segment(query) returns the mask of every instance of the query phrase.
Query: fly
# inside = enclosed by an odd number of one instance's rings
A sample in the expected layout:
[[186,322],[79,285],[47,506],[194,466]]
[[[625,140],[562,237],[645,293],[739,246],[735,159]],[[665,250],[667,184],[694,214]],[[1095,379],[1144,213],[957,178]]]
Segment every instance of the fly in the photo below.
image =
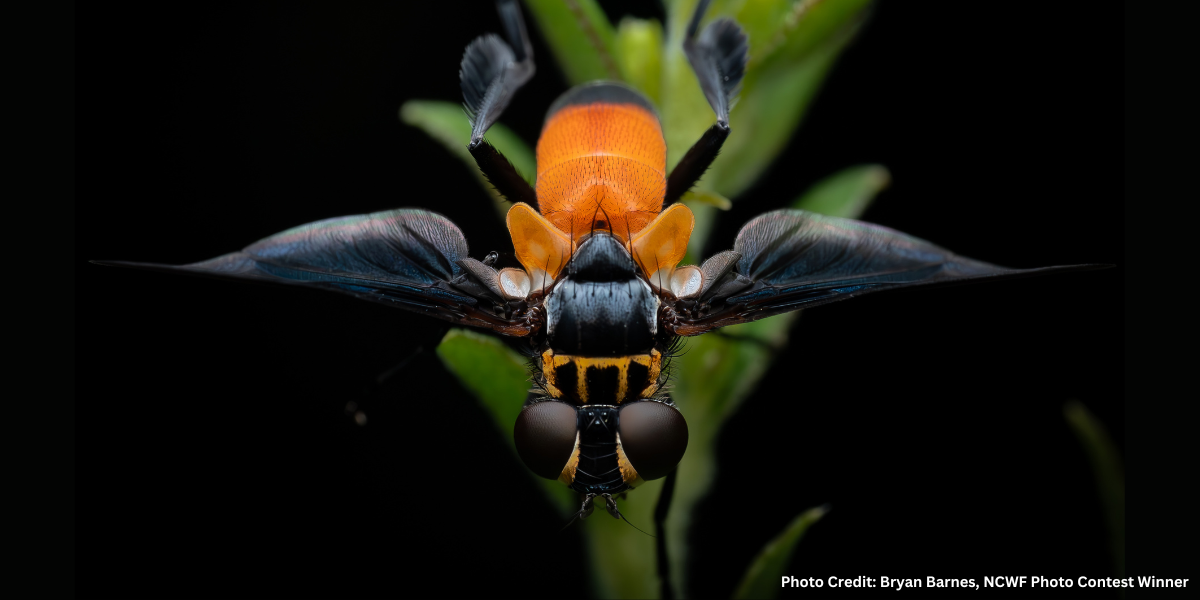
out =
[[537,181],[531,186],[484,137],[522,86],[535,75],[533,52],[517,2],[498,1],[505,36],[483,35],[466,46],[459,77],[472,128],[468,150],[493,186],[513,204],[505,219],[520,268],[494,269],[495,258],[473,259],[461,229],[440,214],[420,209],[400,209],[313,222],[273,235],[236,252],[185,266],[110,261],[104,264],[303,286],[338,292],[523,340],[534,364],[535,387],[514,425],[514,440],[521,459],[538,476],[559,481],[582,495],[580,519],[592,513],[597,498],[615,518],[620,516],[614,497],[673,472],[688,447],[688,425],[665,388],[673,349],[683,337],[876,292],[924,285],[974,282],[1100,268],[1101,264],[1009,269],[957,255],[925,241],[880,226],[798,210],[775,210],[751,219],[740,231],[732,248],[695,265],[681,265],[696,220],[680,199],[710,166],[730,133],[729,109],[740,88],[749,51],[745,33],[735,21],[723,17],[700,29],[708,1],[699,2],[681,43],[716,121],[668,173],[665,143],[656,106],[636,90],[615,82],[593,82],[570,89],[550,106],[537,146]]

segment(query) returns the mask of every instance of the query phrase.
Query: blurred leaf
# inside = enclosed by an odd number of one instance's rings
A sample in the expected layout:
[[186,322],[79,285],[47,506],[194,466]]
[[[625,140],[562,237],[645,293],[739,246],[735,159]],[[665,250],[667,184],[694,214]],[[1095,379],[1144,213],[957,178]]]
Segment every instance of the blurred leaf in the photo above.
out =
[[[401,105],[400,118],[404,123],[423,130],[466,164],[468,168],[494,199],[501,218],[512,204],[502,198],[486,180],[467,148],[472,128],[461,104],[439,101],[411,100]],[[523,177],[532,184],[531,176],[536,174],[535,154],[517,135],[504,125],[496,123],[488,131],[486,139],[509,160]]]
[[710,190],[701,190],[697,189],[688,191],[682,196],[681,201],[704,204],[715,207],[721,210],[729,210],[732,206],[731,201],[723,196]]
[[[668,548],[673,587],[685,596],[696,592],[685,587],[689,548],[686,540],[695,506],[708,492],[716,475],[715,440],[721,426],[755,387],[782,346],[798,313],[791,313],[690,339],[685,354],[675,360],[678,373],[671,395],[689,422],[689,449],[679,467],[675,495],[667,523]],[[802,18],[815,18],[838,27],[809,50],[791,55],[794,60],[761,61],[750,65],[743,91],[731,117],[732,132],[715,164],[697,186],[698,191],[712,191],[733,199],[766,169],[788,141],[829,68],[857,28],[864,2],[844,1],[824,10],[810,9],[790,24],[775,22],[778,53],[801,42],[787,33],[798,30]],[[677,0],[668,6],[667,42],[664,46],[662,99],[660,104],[668,147],[668,169],[672,167],[715,120],[678,42],[695,7],[694,0]],[[712,206],[689,201],[697,220],[689,248],[689,262],[695,263],[719,212]],[[752,62],[760,30],[772,27],[772,15],[784,14],[783,3],[745,2],[741,9],[754,11],[758,35],[749,27]],[[714,3],[705,21],[718,17],[731,3]],[[810,26],[806,31],[829,30]]]
[[711,190],[697,188],[686,192],[681,199],[692,210],[695,220],[693,231],[688,244],[688,252],[681,264],[700,264],[705,257],[701,254],[715,224],[719,210],[723,211],[728,210],[732,207],[732,202],[727,198]]
[[[453,328],[447,332],[437,349],[437,354],[447,368],[458,377],[465,387],[475,395],[493,417],[498,427],[503,431],[511,430],[526,399],[530,387],[527,360],[495,338],[472,330]],[[505,438],[512,444],[511,435]]]
[[1090,461],[1095,478],[1109,534],[1109,542],[1114,561],[1116,576],[1120,578],[1125,576],[1125,485],[1121,457],[1103,425],[1083,404],[1076,400],[1069,400],[1064,407],[1064,415],[1068,424],[1081,443]]
[[733,595],[734,599],[761,598],[775,598],[781,588],[782,575],[789,564],[796,545],[810,526],[817,521],[827,512],[828,508],[823,506],[810,509],[797,516],[781,534],[767,544],[753,561]]
[[594,0],[527,0],[525,4],[537,24],[538,29],[552,51],[569,84],[574,85],[595,80],[622,80],[621,73],[616,57],[616,37],[612,26],[604,12]]
[[[707,202],[690,200],[685,193],[683,200],[693,212],[695,220],[693,231],[688,244],[688,250],[682,264],[700,265],[706,257],[702,255],[707,241],[716,222],[717,217],[720,213],[717,207]],[[710,193],[722,198],[714,192],[705,190],[700,193]],[[691,194],[700,190],[692,190]]]
[[[656,572],[655,539],[634,529],[630,524],[615,520],[605,513],[602,504],[590,518],[574,526],[584,527],[589,563],[595,575],[596,588],[591,595],[600,598],[657,598],[659,593],[659,582]],[[628,521],[649,534],[653,534],[653,515],[664,479],[647,482],[627,493],[624,500],[618,500],[619,509]]]
[[[851,39],[866,13],[867,0],[715,0],[704,22],[734,14],[750,35],[750,59],[743,91],[731,117],[732,132],[714,166],[685,199],[697,217],[687,259],[694,264],[720,210],[761,175],[787,143],[832,64]],[[528,10],[571,85],[598,79],[625,80],[639,89],[658,104],[668,147],[668,171],[716,120],[681,49],[680,41],[697,0],[666,0],[666,25],[626,17],[616,32],[594,0],[527,0]],[[689,422],[689,449],[678,468],[675,493],[666,525],[672,585],[683,596],[695,593],[686,589],[687,539],[695,506],[708,492],[716,476],[715,439],[723,423],[751,393],[787,340],[788,332],[798,312],[737,326],[689,340],[686,353],[675,359],[672,396]],[[601,597],[656,597],[660,588],[655,571],[654,540],[600,511],[581,524],[597,589],[592,594]],[[527,387],[522,360],[496,340],[474,333],[484,341],[465,342],[461,330],[457,338],[448,335],[438,354],[489,409],[508,440]],[[886,182],[886,169],[870,165],[840,172],[816,185],[796,205],[830,214],[857,216]],[[820,514],[818,508],[801,515],[752,566],[753,573],[769,572],[776,560],[784,566],[796,541]],[[649,482],[618,501],[623,514],[637,526],[650,532],[662,482]],[[487,392],[516,385],[507,379],[478,374],[480,361],[512,362],[521,368],[519,400],[487,398]],[[453,138],[429,132],[471,163],[464,146],[469,136],[466,120],[455,106],[460,123]],[[568,513],[579,508],[558,483],[541,480],[558,506]],[[491,140],[524,173],[535,173],[533,153],[516,139],[528,161],[522,163],[495,139]],[[430,130],[421,114],[404,120]],[[743,587],[756,585],[749,573]]]
[[806,59],[812,54],[819,51],[820,47],[845,35],[851,29],[856,28],[865,15],[863,11],[871,5],[871,0],[838,0],[833,2],[825,0],[793,2],[781,19],[775,22],[776,30],[766,39],[751,48],[757,51],[750,59],[752,66],[771,66],[775,64],[795,64]]
[[863,213],[874,197],[890,183],[890,174],[886,168],[880,165],[861,165],[844,169],[826,178],[814,185],[792,204],[792,208],[802,209],[826,215],[845,218],[857,218]]
[[[715,116],[703,95],[695,75],[682,50],[681,41],[686,30],[686,25],[696,5],[695,0],[677,0],[667,6],[667,25],[662,57],[662,79],[659,108],[668,149],[667,164],[669,173],[687,151],[715,121]],[[705,189],[712,189],[706,178],[698,184]],[[710,17],[719,13],[710,7]],[[717,164],[722,161],[718,157]]]
[[747,0],[737,8],[734,17],[747,33],[750,49],[750,60],[752,65],[760,62],[763,57],[770,55],[787,41],[787,32],[794,28],[799,16],[813,3],[793,0]]
[[[517,417],[526,399],[530,387],[527,360],[494,337],[471,330],[454,328],[448,331],[436,351],[443,364],[480,402],[490,415],[510,447],[514,451],[512,433]],[[530,474],[543,487],[551,503],[565,516],[577,509],[575,495],[559,482],[540,478]]]
[[[687,528],[690,508],[706,494],[715,474],[714,444],[721,426],[753,389],[769,367],[778,351],[786,344],[789,330],[800,313],[792,313],[752,323],[726,328],[721,331],[690,339],[685,354],[675,361],[680,374],[671,393],[688,419],[690,430],[689,452],[681,465],[675,500],[668,531],[674,542],[672,557],[674,568],[682,568],[686,547],[674,534]],[[795,207],[847,218],[857,218],[877,193],[887,185],[890,176],[883,166],[865,165],[845,169],[817,183],[794,203]],[[698,206],[693,201],[692,206],[697,215],[697,226],[694,236],[699,237],[704,214],[710,223],[715,210],[710,206]]]
[[751,38],[751,56],[742,92],[731,114],[731,133],[722,150],[721,156],[707,174],[708,186],[734,199],[763,173],[787,144],[833,63],[853,37],[867,14],[868,0],[839,0],[803,3],[805,9],[795,13],[795,24],[785,21],[773,35],[776,44],[767,57],[755,57],[757,42]]
[[668,547],[674,588],[684,596],[696,594],[686,589],[684,572],[689,548],[686,539],[695,507],[708,492],[716,476],[716,438],[724,422],[754,389],[786,342],[788,331],[799,313],[791,313],[731,327],[689,339],[682,355],[674,359],[672,368],[676,369],[671,396],[687,420],[689,431],[689,447],[678,468],[676,487],[667,524]]
[[661,24],[654,20],[646,20],[627,17],[621,21],[616,34],[617,59],[625,81],[641,91],[657,105],[660,100],[663,34]]

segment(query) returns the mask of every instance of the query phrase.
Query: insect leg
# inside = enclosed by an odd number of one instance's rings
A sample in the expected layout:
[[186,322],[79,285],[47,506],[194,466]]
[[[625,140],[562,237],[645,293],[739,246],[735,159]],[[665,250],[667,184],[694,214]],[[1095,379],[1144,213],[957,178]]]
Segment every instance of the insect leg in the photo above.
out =
[[467,46],[460,68],[460,84],[463,92],[465,105],[471,120],[472,132],[468,148],[482,172],[499,193],[512,202],[525,202],[536,208],[536,193],[526,180],[504,156],[484,139],[485,132],[494,124],[515,94],[535,73],[531,44],[516,0],[497,0],[497,6],[508,43],[491,33],[477,38]]
[[729,110],[743,79],[747,58],[748,46],[746,34],[736,22],[727,18],[721,18],[711,23],[697,36],[700,21],[709,4],[709,0],[700,0],[689,24],[683,44],[683,49],[698,79],[703,93],[716,114],[717,121],[689,150],[672,171],[668,179],[663,208],[675,202],[694,185],[715,159],[729,133]]

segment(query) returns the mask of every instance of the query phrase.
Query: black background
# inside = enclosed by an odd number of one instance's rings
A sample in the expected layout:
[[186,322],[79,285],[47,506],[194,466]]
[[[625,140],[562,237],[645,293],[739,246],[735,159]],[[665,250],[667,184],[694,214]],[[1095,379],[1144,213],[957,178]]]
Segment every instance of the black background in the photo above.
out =
[[[254,596],[549,595],[586,591],[578,528],[556,536],[560,522],[485,414],[431,353],[421,354],[379,388],[373,378],[437,337],[441,324],[333,294],[105,268],[84,264],[89,258],[185,263],[216,256],[288,227],[327,217],[407,206],[437,209],[462,227],[476,256],[511,248],[505,229],[466,168],[439,145],[396,118],[407,98],[459,101],[457,63],[471,38],[500,28],[490,4],[265,3],[106,8],[80,18],[81,55],[91,74],[80,112],[90,119],[86,189],[78,205],[77,588],[82,596]],[[976,577],[1011,574],[1075,577],[1112,575],[1103,518],[1086,458],[1062,418],[1063,402],[1076,397],[1100,417],[1121,450],[1125,445],[1123,316],[1118,28],[1113,17],[1088,4],[1048,3],[1026,12],[976,3],[884,3],[837,65],[785,155],[717,228],[713,250],[726,248],[747,218],[789,202],[807,186],[841,167],[874,161],[890,168],[894,180],[863,218],[922,237],[968,256],[1013,267],[1112,262],[1117,269],[979,286],[880,295],[807,311],[766,379],[719,438],[720,476],[691,533],[695,595],[727,597],[753,555],[803,508],[828,503],[833,509],[803,540],[787,573],[802,576]],[[533,144],[545,109],[566,86],[533,27],[540,72],[502,119]],[[360,428],[344,408],[354,400],[370,419]]]

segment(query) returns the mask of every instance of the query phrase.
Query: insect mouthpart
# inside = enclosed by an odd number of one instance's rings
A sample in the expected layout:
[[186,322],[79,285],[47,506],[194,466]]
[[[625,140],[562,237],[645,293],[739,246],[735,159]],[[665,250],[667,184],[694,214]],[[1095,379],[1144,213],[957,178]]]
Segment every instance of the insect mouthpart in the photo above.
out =
[[593,513],[595,507],[594,502],[597,497],[602,497],[605,502],[605,507],[608,513],[615,519],[622,519],[623,517],[620,512],[612,495],[608,493],[599,494],[593,493],[584,494],[580,510],[576,513],[575,518],[581,519],[585,519]]
[[596,497],[603,497],[605,501],[605,507],[608,513],[615,519],[624,521],[636,530],[650,537],[657,537],[644,531],[636,526],[621,514],[616,504],[616,500],[611,494],[607,493],[599,494],[589,493],[584,496],[581,508],[568,522],[560,531],[560,533],[576,521],[584,519],[591,515],[594,510],[594,502]]

